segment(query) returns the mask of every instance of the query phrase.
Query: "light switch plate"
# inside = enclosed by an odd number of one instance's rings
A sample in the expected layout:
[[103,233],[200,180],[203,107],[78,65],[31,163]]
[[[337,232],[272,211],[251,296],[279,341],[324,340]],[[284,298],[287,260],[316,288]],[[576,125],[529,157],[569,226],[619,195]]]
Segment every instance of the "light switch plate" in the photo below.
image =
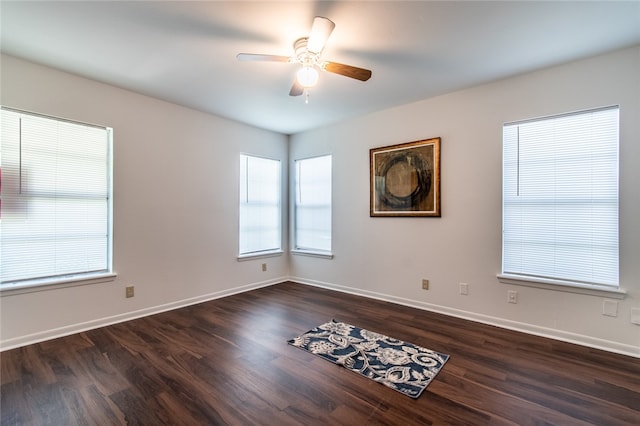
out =
[[632,308],[631,311],[630,319],[631,323],[635,324],[640,325],[640,308]]

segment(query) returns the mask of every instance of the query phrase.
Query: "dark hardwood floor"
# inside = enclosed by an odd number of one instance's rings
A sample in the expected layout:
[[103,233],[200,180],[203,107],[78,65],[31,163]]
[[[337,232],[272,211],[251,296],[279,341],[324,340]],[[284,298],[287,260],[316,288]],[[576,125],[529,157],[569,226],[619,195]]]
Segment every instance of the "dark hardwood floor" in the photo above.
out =
[[[106,425],[117,424],[150,425],[174,424],[191,425],[348,425],[381,424],[418,425],[443,424],[468,425],[568,425],[579,424],[612,425],[640,425],[640,360],[633,358],[533,336],[370,299],[292,283],[286,283],[1,353],[1,425]],[[395,391],[287,344],[287,340],[333,318],[451,355],[445,367],[416,401]]]

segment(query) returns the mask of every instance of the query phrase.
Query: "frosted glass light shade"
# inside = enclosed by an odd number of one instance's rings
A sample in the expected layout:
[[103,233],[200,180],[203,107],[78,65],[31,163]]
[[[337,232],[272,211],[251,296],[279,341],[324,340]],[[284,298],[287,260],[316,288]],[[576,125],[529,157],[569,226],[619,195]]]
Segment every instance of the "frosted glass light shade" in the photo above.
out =
[[312,87],[316,85],[319,76],[318,72],[314,67],[310,66],[303,66],[297,73],[297,79],[300,84],[304,87]]

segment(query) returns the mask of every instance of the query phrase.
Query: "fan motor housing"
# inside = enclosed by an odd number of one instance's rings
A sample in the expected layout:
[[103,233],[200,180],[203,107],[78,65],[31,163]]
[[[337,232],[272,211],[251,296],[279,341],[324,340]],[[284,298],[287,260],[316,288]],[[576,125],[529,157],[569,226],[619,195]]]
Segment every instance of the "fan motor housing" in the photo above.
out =
[[307,65],[309,66],[318,64],[319,54],[312,53],[307,49],[308,37],[303,37],[296,40],[293,45],[294,49],[294,54],[297,61],[303,65]]

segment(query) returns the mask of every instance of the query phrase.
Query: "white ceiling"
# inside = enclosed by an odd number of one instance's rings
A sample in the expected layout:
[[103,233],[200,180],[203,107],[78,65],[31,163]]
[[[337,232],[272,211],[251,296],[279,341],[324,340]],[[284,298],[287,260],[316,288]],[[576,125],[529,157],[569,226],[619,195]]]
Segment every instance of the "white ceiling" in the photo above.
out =
[[[376,2],[350,1],[223,2],[215,1],[186,2],[112,1],[56,2],[0,1],[2,52],[165,100],[282,133],[292,134],[366,113],[416,101],[466,87],[640,43],[640,1],[569,2],[401,1]],[[314,15],[329,17],[337,25],[326,45],[322,58],[373,70],[373,76],[367,83],[323,72],[317,87],[311,91],[309,105],[302,98],[288,96],[296,69],[295,64],[236,61],[238,52],[292,55],[292,42],[308,34]]]

